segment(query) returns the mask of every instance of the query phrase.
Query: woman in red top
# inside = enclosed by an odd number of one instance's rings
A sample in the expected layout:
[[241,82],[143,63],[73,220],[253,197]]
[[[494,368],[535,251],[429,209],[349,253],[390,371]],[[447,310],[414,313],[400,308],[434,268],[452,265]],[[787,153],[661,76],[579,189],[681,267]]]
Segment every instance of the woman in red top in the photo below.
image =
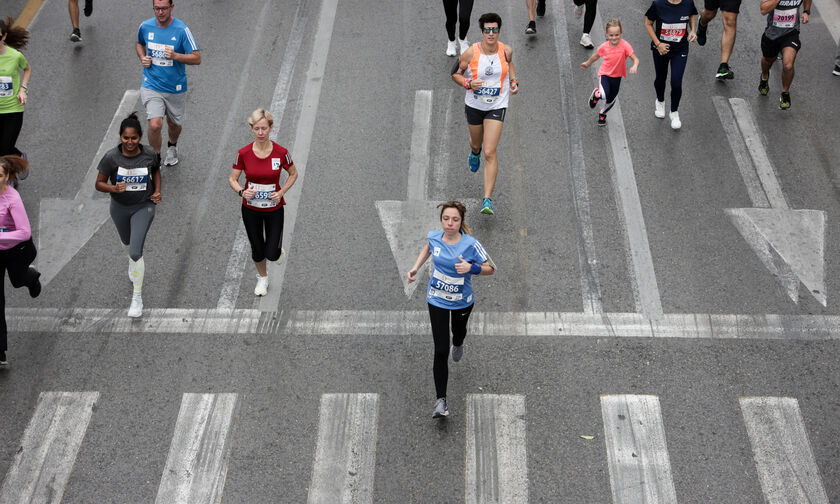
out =
[[[229,186],[242,197],[241,212],[246,231],[252,250],[252,258],[257,268],[257,282],[254,292],[256,296],[263,296],[267,294],[268,280],[266,265],[266,260],[282,263],[284,256],[282,248],[282,240],[284,216],[283,206],[285,202],[283,197],[299,177],[288,150],[269,139],[273,124],[273,118],[270,112],[264,109],[257,109],[250,116],[248,120],[255,141],[239,150],[229,178]],[[285,181],[281,186],[281,174],[284,169],[289,173]],[[239,178],[244,171],[246,179],[245,186],[240,185]]]

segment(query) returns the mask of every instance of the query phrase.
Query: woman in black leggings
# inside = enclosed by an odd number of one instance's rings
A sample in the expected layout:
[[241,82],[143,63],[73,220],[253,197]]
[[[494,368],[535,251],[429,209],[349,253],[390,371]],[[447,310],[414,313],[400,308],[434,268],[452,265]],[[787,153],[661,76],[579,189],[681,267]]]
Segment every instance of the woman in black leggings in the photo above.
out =
[[583,32],[579,43],[585,48],[590,49],[594,48],[590,33],[594,23],[597,10],[597,0],[573,0],[575,5],[575,14],[578,16],[584,15]]
[[455,32],[456,22],[459,23],[459,40],[460,52],[462,53],[469,48],[469,44],[466,38],[470,24],[470,18],[474,0],[443,0],[446,19],[445,27],[447,32],[448,42],[446,53],[447,56],[454,56],[458,55],[455,40]]
[[[285,148],[269,139],[273,125],[273,118],[270,112],[262,108],[253,111],[248,120],[255,141],[239,150],[229,178],[229,186],[242,197],[241,213],[243,221],[252,250],[252,258],[257,270],[257,281],[254,293],[258,296],[267,295],[268,281],[266,260],[281,264],[285,257],[282,246],[285,201],[283,197],[295,182],[298,176],[296,169],[289,153]],[[289,173],[281,188],[281,175],[284,169]],[[246,179],[245,186],[240,185],[239,178],[244,171]]]

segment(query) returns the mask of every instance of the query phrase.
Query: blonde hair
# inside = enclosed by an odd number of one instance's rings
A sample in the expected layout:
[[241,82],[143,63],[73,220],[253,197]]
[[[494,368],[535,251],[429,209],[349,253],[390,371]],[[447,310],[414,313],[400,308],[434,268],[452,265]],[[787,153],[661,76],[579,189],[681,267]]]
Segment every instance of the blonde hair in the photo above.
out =
[[611,28],[611,27],[615,27],[617,26],[622,34],[623,34],[623,28],[620,20],[616,18],[612,18],[606,23],[605,32]]
[[441,208],[440,215],[440,219],[442,220],[443,211],[449,208],[455,208],[459,213],[461,218],[460,231],[468,235],[471,235],[471,231],[465,222],[466,206],[462,203],[458,201],[451,200],[437,205],[438,208]]
[[271,113],[267,110],[263,108],[258,108],[252,112],[248,119],[248,125],[253,126],[258,122],[263,119],[267,120],[269,127],[273,127],[273,117]]

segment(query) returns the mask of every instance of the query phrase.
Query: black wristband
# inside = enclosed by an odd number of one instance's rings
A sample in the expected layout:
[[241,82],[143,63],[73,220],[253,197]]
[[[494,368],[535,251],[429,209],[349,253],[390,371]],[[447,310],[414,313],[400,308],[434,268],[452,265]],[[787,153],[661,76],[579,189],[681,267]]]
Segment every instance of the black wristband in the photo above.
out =
[[805,9],[804,8],[803,13],[806,14],[810,15],[810,11],[809,9]]
[[244,188],[238,191],[239,196],[241,197],[243,196]]

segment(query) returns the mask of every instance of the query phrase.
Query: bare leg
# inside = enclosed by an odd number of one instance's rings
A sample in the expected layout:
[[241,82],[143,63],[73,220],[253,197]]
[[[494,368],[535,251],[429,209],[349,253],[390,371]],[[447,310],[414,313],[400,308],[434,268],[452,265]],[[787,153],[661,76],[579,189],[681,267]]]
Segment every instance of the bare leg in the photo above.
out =
[[496,152],[502,131],[503,122],[488,119],[484,121],[484,137],[483,141],[486,164],[484,174],[484,198],[491,198],[494,188],[498,171],[498,164]]
[[701,11],[699,22],[704,26],[707,26],[710,21],[715,17],[717,13],[717,9],[708,10],[704,8]]
[[256,267],[258,274],[263,277],[267,276],[266,261],[264,258],[262,261],[254,263]]
[[721,41],[721,63],[728,63],[733,50],[736,37],[737,13],[722,11],[723,29],[723,33]]
[[790,86],[794,77],[794,63],[797,53],[795,49],[791,47],[784,47],[782,50],[782,55],[783,59],[782,62],[783,66],[782,79],[782,92],[789,92]]
[[769,78],[769,72],[772,66],[776,62],[776,57],[766,58],[768,57],[762,57],[761,64],[762,73],[761,74],[761,78],[765,80]]
[[78,29],[79,27],[79,11],[78,0],[68,0],[68,9],[70,18],[73,28]]
[[153,148],[155,152],[159,154],[161,150],[162,136],[162,131],[163,117],[157,117],[149,119],[148,124],[149,128],[148,133],[149,145]]
[[526,5],[528,12],[530,22],[531,21],[535,21],[536,9],[536,0],[526,0]]
[[469,125],[469,134],[470,132],[469,143],[470,147],[473,153],[477,153],[481,150],[484,134],[484,125]]
[[169,142],[173,144],[177,143],[179,137],[182,129],[181,125],[178,125],[173,122],[167,116],[168,132],[168,136]]

